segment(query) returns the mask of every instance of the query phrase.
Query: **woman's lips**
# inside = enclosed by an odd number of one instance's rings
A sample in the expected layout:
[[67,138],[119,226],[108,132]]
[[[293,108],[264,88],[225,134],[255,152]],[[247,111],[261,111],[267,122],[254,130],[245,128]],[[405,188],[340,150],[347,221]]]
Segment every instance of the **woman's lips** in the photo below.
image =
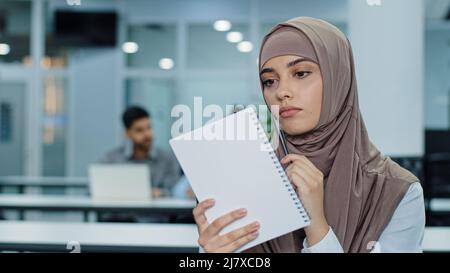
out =
[[279,113],[280,113],[280,117],[284,118],[288,118],[293,116],[297,114],[298,112],[302,111],[302,109],[293,107],[281,107]]

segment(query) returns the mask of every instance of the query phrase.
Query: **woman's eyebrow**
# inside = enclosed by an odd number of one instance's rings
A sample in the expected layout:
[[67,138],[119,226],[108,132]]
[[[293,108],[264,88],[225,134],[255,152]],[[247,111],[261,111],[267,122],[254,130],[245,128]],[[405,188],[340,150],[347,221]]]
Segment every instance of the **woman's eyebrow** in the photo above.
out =
[[286,67],[289,68],[296,65],[297,64],[305,61],[309,61],[312,62],[312,60],[304,58],[299,58],[297,59],[292,61],[287,64]]
[[274,69],[272,68],[265,68],[261,70],[260,75],[261,76],[265,73],[270,73],[274,72]]
[[[286,67],[289,68],[294,66],[299,63],[307,61],[316,63],[315,62],[307,58],[299,58],[297,59],[292,61],[287,64]],[[271,73],[276,71],[274,69],[269,67],[270,68],[265,68],[261,70],[260,75],[260,76],[264,74],[265,73]]]

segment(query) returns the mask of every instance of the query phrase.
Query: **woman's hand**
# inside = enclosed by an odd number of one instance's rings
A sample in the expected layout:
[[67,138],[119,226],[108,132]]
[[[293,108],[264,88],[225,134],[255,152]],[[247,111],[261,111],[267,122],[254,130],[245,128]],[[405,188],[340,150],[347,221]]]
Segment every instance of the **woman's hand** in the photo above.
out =
[[260,226],[258,222],[254,222],[243,227],[219,236],[219,232],[226,226],[239,219],[243,218],[248,212],[244,209],[239,209],[226,214],[216,219],[209,225],[204,214],[206,210],[214,205],[214,199],[208,199],[201,202],[194,208],[193,212],[194,218],[198,228],[199,234],[198,244],[207,252],[218,252],[222,253],[234,251],[243,245],[257,238],[258,232]]
[[313,165],[314,164],[303,155],[289,154],[281,160],[281,164],[289,164],[285,171],[297,194],[301,200],[311,219],[311,224],[305,228],[305,233],[307,237],[308,244],[311,246],[321,241],[329,231],[329,227],[325,217],[323,203],[324,195],[323,176],[322,172]]

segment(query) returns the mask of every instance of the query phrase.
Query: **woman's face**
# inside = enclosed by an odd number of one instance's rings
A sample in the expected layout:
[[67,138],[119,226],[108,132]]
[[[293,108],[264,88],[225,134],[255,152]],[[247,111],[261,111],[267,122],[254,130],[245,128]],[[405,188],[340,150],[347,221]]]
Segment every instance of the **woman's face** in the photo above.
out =
[[260,72],[260,77],[263,84],[263,93],[265,100],[269,107],[274,105],[279,106],[280,125],[287,134],[292,135],[297,135],[306,133],[314,129],[317,125],[319,121],[321,111],[323,87],[321,71],[318,64],[298,56],[290,55],[286,55],[273,58],[266,62]]

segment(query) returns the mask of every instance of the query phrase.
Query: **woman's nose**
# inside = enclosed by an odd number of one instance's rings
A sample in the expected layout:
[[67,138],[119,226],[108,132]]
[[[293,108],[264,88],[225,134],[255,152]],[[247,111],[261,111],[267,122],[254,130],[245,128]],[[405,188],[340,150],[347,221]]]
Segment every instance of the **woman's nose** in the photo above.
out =
[[284,86],[280,86],[279,91],[277,94],[279,100],[282,101],[286,99],[292,98],[293,93],[292,93],[288,87]]

